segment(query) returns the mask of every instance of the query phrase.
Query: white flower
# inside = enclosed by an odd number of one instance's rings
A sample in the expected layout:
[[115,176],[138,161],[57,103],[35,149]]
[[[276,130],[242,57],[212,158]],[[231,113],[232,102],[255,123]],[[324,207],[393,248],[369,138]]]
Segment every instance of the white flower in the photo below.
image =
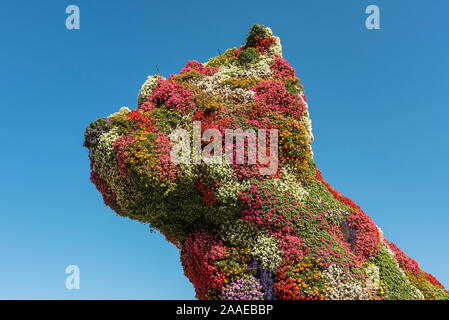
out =
[[[306,136],[309,141],[309,142],[313,142],[314,138],[312,131],[312,124],[311,120],[309,116],[308,107],[306,109],[302,116],[301,115],[300,121],[303,123],[306,130]],[[304,101],[303,101],[304,103],[306,102]],[[306,105],[307,106],[307,103]]]
[[282,260],[280,253],[278,241],[272,237],[264,234],[260,234],[256,239],[254,244],[251,249],[251,253],[255,260],[259,261],[264,269],[268,270],[271,272],[275,272],[278,268]]
[[117,159],[114,150],[114,142],[119,136],[117,132],[117,128],[113,128],[108,132],[101,134],[98,140],[98,144],[94,147],[90,149],[89,158],[91,159],[94,171],[98,173],[100,177],[104,180],[115,194],[117,202],[121,209],[125,212],[129,210],[134,204],[137,201],[143,197],[133,184],[128,182],[121,174],[118,169]]
[[274,37],[276,41],[275,42],[265,54],[271,57],[277,55],[281,57],[282,57],[282,46],[279,37],[276,36]]
[[157,83],[159,78],[163,78],[162,76],[158,75],[151,76],[151,74],[144,83],[141,88],[138,94],[138,106],[139,106],[147,100],[150,96],[154,87],[155,87]]
[[353,282],[348,279],[348,277],[343,269],[335,264],[331,264],[327,269],[323,271],[322,276],[325,281],[325,285],[331,289],[326,291],[325,296],[324,296],[326,300],[368,300],[369,296],[368,292],[362,287],[361,283],[357,282]]
[[263,268],[272,272],[275,272],[278,268],[282,260],[279,248],[279,244],[278,241],[268,234],[252,226],[245,221],[241,220],[236,220],[238,221],[225,223],[222,228],[222,238],[224,241],[232,244],[249,248],[251,256],[256,260],[260,262]]

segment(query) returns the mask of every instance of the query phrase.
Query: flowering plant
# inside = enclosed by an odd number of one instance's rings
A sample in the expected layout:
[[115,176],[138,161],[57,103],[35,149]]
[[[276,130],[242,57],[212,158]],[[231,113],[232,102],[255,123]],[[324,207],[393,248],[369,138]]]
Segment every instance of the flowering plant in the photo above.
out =
[[[91,166],[90,179],[102,196],[104,203],[120,215],[142,222],[159,231],[180,250],[180,257],[185,276],[192,282],[198,299],[230,299],[247,300],[270,299],[314,300],[329,299],[449,299],[449,294],[435,277],[422,271],[417,262],[410,258],[391,242],[387,241],[372,219],[353,201],[330,186],[316,167],[311,146],[313,139],[309,110],[303,88],[295,71],[283,57],[279,38],[273,35],[271,29],[255,24],[250,30],[245,43],[237,48],[232,48],[204,63],[192,60],[177,74],[166,79],[159,75],[149,76],[140,89],[135,110],[122,107],[118,112],[92,122],[85,130],[84,145],[88,149]],[[237,162],[237,151],[240,147],[248,151],[241,156],[248,159],[258,152],[266,155],[246,164]],[[210,153],[220,161],[230,155],[230,161],[207,162],[204,151],[214,141],[219,146]],[[240,140],[232,136],[232,146],[225,145],[227,131],[245,132],[246,136]],[[188,147],[178,152],[186,161],[172,161],[176,144],[184,139],[181,144]],[[268,167],[266,159],[277,160],[270,175],[262,175],[260,170]],[[251,132],[270,132],[264,136],[270,147],[259,136],[251,142]],[[187,132],[187,138],[174,135],[178,131]]]

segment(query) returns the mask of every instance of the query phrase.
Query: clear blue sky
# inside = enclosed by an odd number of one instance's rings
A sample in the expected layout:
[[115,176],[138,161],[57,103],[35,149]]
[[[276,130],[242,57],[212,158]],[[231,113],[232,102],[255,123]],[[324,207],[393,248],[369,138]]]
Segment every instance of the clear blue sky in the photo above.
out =
[[[296,70],[305,87],[313,123],[315,160],[328,182],[361,206],[399,247],[418,262],[424,270],[435,275],[445,286],[449,287],[448,212],[449,149],[448,142],[449,43],[447,39],[449,6],[448,0],[416,1],[407,0],[287,1],[246,1],[242,3],[226,1],[36,1],[9,1],[0,3],[0,101],[2,116],[1,132],[0,235],[0,298],[112,298],[155,299],[194,298],[194,288],[183,275],[177,249],[158,234],[150,235],[147,226],[118,216],[103,204],[101,196],[90,182],[87,150],[82,147],[84,128],[91,121],[116,111],[123,105],[135,107],[138,90],[148,74],[154,74],[156,63],[164,76],[178,72],[189,58],[204,61],[229,47],[238,46],[242,43],[249,27],[255,23],[267,24],[281,38],[284,56]],[[70,31],[65,28],[65,7],[76,3],[81,11],[81,30]],[[379,5],[381,12],[381,30],[366,30],[364,9],[370,4]],[[65,267],[71,264],[79,265],[81,272],[81,289],[69,291],[65,287]]]

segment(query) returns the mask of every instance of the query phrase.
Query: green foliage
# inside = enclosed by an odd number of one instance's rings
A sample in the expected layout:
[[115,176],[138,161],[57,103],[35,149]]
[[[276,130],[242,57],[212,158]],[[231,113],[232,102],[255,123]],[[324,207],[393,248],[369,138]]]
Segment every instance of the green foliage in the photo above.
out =
[[327,189],[322,183],[316,181],[305,187],[309,195],[305,200],[304,204],[309,207],[312,212],[317,216],[323,212],[327,213],[326,217],[329,222],[336,226],[339,226],[342,220],[346,218],[351,212],[351,208],[339,202]]
[[175,129],[177,128],[180,123],[182,116],[177,110],[169,109],[164,106],[152,110],[150,114],[158,129],[165,132],[169,134]]
[[263,25],[259,24],[255,24],[250,28],[249,33],[246,38],[246,45],[248,46],[253,42],[259,37],[265,38],[270,36],[271,35],[268,28]]
[[386,286],[386,293],[384,298],[390,300],[404,300],[413,299],[415,294],[414,290],[411,285],[407,282],[407,278],[403,275],[398,268],[396,263],[384,246],[380,243],[378,254],[369,261],[379,268],[379,274],[380,278]]
[[287,90],[288,91],[292,94],[295,95],[301,93],[302,89],[303,89],[303,85],[299,83],[299,79],[297,78],[290,78],[284,79],[283,77],[282,81],[284,84]]
[[254,48],[251,47],[239,52],[238,57],[239,62],[243,65],[245,65],[245,66],[257,61],[259,58],[260,54],[258,50]]
[[145,223],[149,223],[151,228],[158,230],[166,236],[169,241],[182,243],[190,234],[199,229],[208,230],[212,232],[218,232],[223,224],[228,220],[235,221],[240,215],[240,208],[235,208],[232,210],[228,208],[224,208],[217,202],[212,205],[207,204],[202,200],[202,196],[196,187],[196,180],[187,177],[181,179],[169,190],[165,187],[154,187],[155,183],[152,181],[145,181],[145,177],[140,177],[141,181],[137,185],[141,186],[140,192],[143,196],[141,202],[137,203],[129,215],[129,217]]
[[191,71],[176,75],[172,77],[172,81],[182,84],[186,82],[188,82],[195,81],[204,77],[205,76],[201,74],[196,71],[193,70]]
[[218,225],[206,217],[214,217],[211,207],[207,205],[201,200],[201,196],[195,188],[194,183],[184,180],[177,185],[175,189],[167,193],[162,189],[148,186],[140,191],[144,192],[144,201],[137,206],[129,216],[134,219],[144,222],[150,222],[151,227],[159,230],[170,240],[174,242],[182,242],[193,232],[199,227],[208,230],[214,230],[218,229]]

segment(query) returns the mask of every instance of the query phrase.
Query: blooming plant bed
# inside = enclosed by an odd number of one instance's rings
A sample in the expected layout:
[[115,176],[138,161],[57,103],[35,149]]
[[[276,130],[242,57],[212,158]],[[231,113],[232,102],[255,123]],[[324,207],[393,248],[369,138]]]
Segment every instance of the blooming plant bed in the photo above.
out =
[[[105,203],[118,214],[145,223],[162,234],[180,250],[180,258],[185,274],[194,286],[198,299],[249,300],[274,299],[297,300],[346,299],[449,299],[448,291],[431,275],[422,271],[417,262],[410,258],[394,244],[385,239],[381,230],[361,208],[330,186],[315,165],[311,145],[313,137],[306,96],[295,71],[283,57],[280,41],[267,26],[253,25],[242,47],[229,49],[205,63],[190,60],[179,73],[166,79],[160,75],[149,76],[139,91],[137,107],[133,110],[123,107],[118,112],[92,122],[86,129],[84,146],[88,148],[91,168],[91,180],[101,194]],[[171,152],[175,143],[171,137],[173,130],[184,129],[190,134],[187,144],[195,139],[194,121],[201,122],[200,134],[203,138],[206,130],[215,129],[224,134],[228,130],[276,130],[278,137],[277,166],[272,175],[262,175],[259,171],[267,165],[259,159],[254,163],[190,161],[185,163],[174,163]],[[211,142],[200,139],[202,148]],[[257,147],[265,146],[258,141]]]

